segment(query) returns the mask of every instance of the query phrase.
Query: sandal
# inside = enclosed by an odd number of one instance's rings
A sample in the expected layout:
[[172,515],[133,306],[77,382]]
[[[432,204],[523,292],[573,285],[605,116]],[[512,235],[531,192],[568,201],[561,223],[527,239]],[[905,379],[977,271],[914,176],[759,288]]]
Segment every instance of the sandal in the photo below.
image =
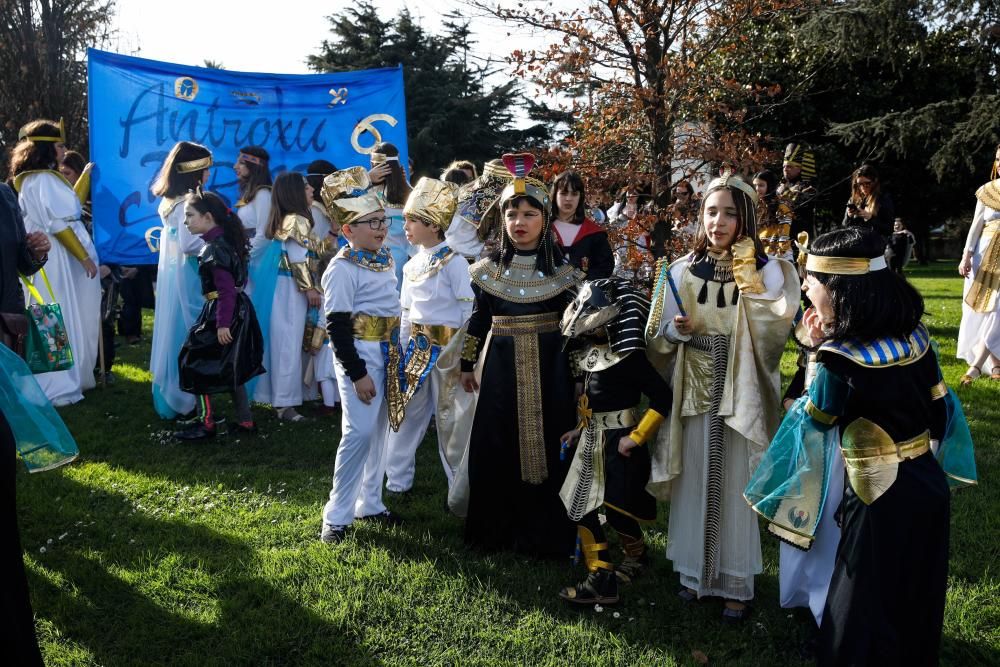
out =
[[586,579],[575,586],[564,588],[559,592],[559,596],[566,601],[577,604],[615,604],[619,602],[618,585],[618,579],[613,571],[605,570],[599,570],[589,573]]
[[696,592],[692,590],[685,587],[683,587],[678,591],[677,596],[685,603],[693,603],[698,601],[699,599]]
[[992,370],[990,375],[990,379],[996,381],[1000,381],[1000,366],[995,366]]
[[307,421],[305,417],[300,414],[292,407],[277,409],[277,417],[279,421],[286,421],[295,423],[300,422]]
[[967,386],[971,384],[982,375],[982,371],[976,367],[969,367],[965,374],[960,379],[960,386]]
[[722,614],[722,619],[724,623],[733,624],[740,623],[746,620],[751,616],[752,608],[749,603],[742,603],[743,607],[739,609],[734,609],[727,606],[724,606]]

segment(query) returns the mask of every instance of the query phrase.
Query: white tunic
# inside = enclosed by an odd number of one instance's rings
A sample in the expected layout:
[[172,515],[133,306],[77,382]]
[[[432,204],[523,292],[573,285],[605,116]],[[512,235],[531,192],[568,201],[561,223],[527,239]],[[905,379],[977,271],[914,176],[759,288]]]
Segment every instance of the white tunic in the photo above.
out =
[[200,236],[191,234],[184,223],[184,202],[182,198],[174,200],[162,199],[158,208],[162,226],[160,237],[152,345],[150,364],[154,407],[161,418],[168,419],[191,412],[195,406],[195,396],[180,390],[178,357],[180,350],[204,303],[198,271],[197,256],[204,244]]
[[[73,231],[93,262],[98,265],[98,258],[92,240],[81,222],[81,206],[78,198],[66,181],[53,173],[42,172],[26,176],[20,185],[19,202],[27,232],[45,232],[52,246],[44,268],[54,291],[54,299],[60,306],[74,359],[74,365],[69,370],[35,375],[36,379],[48,398],[56,405],[66,405],[83,400],[83,391],[95,387],[94,370],[97,357],[100,328],[100,311],[101,289],[98,277],[88,278],[82,264],[60,242],[54,235],[69,228]],[[52,299],[39,275],[33,281],[44,300]],[[30,303],[31,297],[26,292],[26,298]]]
[[251,201],[237,209],[237,215],[241,220],[247,234],[251,239],[252,247],[256,248],[266,242],[265,234],[270,212],[272,195],[270,188],[259,188]]
[[373,271],[360,266],[338,253],[329,264],[321,280],[324,293],[324,310],[326,314],[341,312],[356,314],[364,314],[381,317],[399,317],[401,309],[396,280],[396,272],[391,269],[383,271]]
[[[269,358],[263,361],[268,372],[261,376],[255,387],[253,400],[271,405],[276,409],[300,406],[303,400],[303,355],[302,346],[308,305],[305,293],[300,291],[293,276],[278,274],[274,290],[268,338],[269,342]],[[306,262],[308,250],[291,237],[280,243],[289,263]]]
[[471,314],[474,300],[468,264],[461,255],[452,255],[444,265],[431,275],[426,275],[434,254],[446,246],[451,247],[446,240],[430,248],[421,248],[415,256],[407,262],[403,270],[404,278],[401,294],[402,319],[400,335],[401,342],[408,340],[411,322],[429,325],[442,325],[457,329],[464,325]]
[[[979,270],[981,261],[989,243],[995,234],[984,233],[984,229],[988,223],[1000,219],[1000,212],[996,211],[977,200],[977,204],[973,222],[967,238],[965,250],[972,253],[972,270],[965,280],[963,293],[962,316],[958,338],[957,357],[964,360],[970,365],[975,363],[977,345],[983,340],[987,348],[994,356],[1000,357],[1000,301],[999,297],[997,301],[998,308],[988,313],[977,313],[963,301],[973,282],[973,278]],[[984,373],[992,372],[990,368],[981,368]]]

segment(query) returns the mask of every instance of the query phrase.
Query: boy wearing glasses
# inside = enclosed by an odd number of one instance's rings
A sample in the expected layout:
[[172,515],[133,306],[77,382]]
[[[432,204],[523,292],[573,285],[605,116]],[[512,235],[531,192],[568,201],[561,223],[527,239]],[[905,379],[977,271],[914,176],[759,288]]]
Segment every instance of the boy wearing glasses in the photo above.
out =
[[457,206],[456,188],[451,183],[423,177],[410,194],[403,210],[406,239],[420,250],[404,267],[401,294],[402,316],[400,339],[404,347],[402,368],[388,380],[396,383],[395,391],[389,392],[389,421],[393,430],[388,439],[386,475],[386,488],[391,493],[405,493],[413,487],[415,468],[415,453],[427,430],[430,416],[435,413],[440,454],[450,488],[459,456],[449,456],[446,447],[453,428],[458,399],[466,399],[466,392],[455,393],[459,383],[462,336],[459,331],[472,313],[474,297],[467,262],[450,248],[445,236]]
[[371,184],[366,171],[361,166],[333,173],[325,178],[321,195],[332,220],[338,224],[349,244],[335,255],[322,277],[327,328],[335,353],[335,368],[342,406],[342,436],[337,451],[331,493],[323,511],[322,542],[340,543],[354,519],[373,520],[396,526],[402,521],[384,506],[382,495],[388,417],[386,395],[386,370],[399,367],[398,335],[400,304],[392,255],[382,245],[388,231],[383,205],[370,190]]

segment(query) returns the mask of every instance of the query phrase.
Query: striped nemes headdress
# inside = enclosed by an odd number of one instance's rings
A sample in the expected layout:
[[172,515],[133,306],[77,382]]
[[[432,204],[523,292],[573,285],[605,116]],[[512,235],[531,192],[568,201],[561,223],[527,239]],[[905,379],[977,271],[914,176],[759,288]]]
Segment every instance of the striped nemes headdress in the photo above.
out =
[[806,181],[812,180],[816,175],[816,167],[814,153],[804,145],[796,143],[789,143],[786,147],[784,155],[783,163],[787,165],[798,166],[801,170],[801,178]]

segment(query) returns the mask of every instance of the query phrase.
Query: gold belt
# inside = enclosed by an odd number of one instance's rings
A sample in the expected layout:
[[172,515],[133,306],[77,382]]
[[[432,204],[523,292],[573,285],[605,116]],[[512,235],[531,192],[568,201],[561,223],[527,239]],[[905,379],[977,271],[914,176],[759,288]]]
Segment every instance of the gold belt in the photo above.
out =
[[895,481],[898,473],[898,465],[905,460],[917,458],[930,450],[930,438],[928,430],[913,438],[900,442],[894,442],[889,434],[879,426],[864,418],[860,418],[851,423],[842,433],[841,444],[847,476],[853,490],[860,500],[866,504],[870,505],[887,491]]
[[897,464],[906,460],[915,458],[925,453],[930,447],[929,432],[920,435],[900,443],[882,444],[871,446],[857,446],[853,443],[846,443],[842,450],[847,464],[854,468],[861,469],[887,464]]
[[540,333],[559,331],[561,317],[559,313],[542,313],[542,314],[523,316],[495,316],[492,320],[492,335],[497,336],[515,336],[527,334]]
[[410,337],[415,338],[419,335],[425,336],[432,345],[436,345],[444,348],[450,341],[460,330],[455,328],[444,325],[429,325],[417,323],[412,323],[411,328]]
[[355,314],[352,319],[354,338],[359,340],[376,342],[389,341],[394,331],[398,329],[400,321],[399,316],[385,317],[362,314]]
[[599,430],[611,429],[628,428],[633,426],[637,423],[636,418],[636,413],[634,408],[624,410],[594,413],[589,419],[590,424]]

